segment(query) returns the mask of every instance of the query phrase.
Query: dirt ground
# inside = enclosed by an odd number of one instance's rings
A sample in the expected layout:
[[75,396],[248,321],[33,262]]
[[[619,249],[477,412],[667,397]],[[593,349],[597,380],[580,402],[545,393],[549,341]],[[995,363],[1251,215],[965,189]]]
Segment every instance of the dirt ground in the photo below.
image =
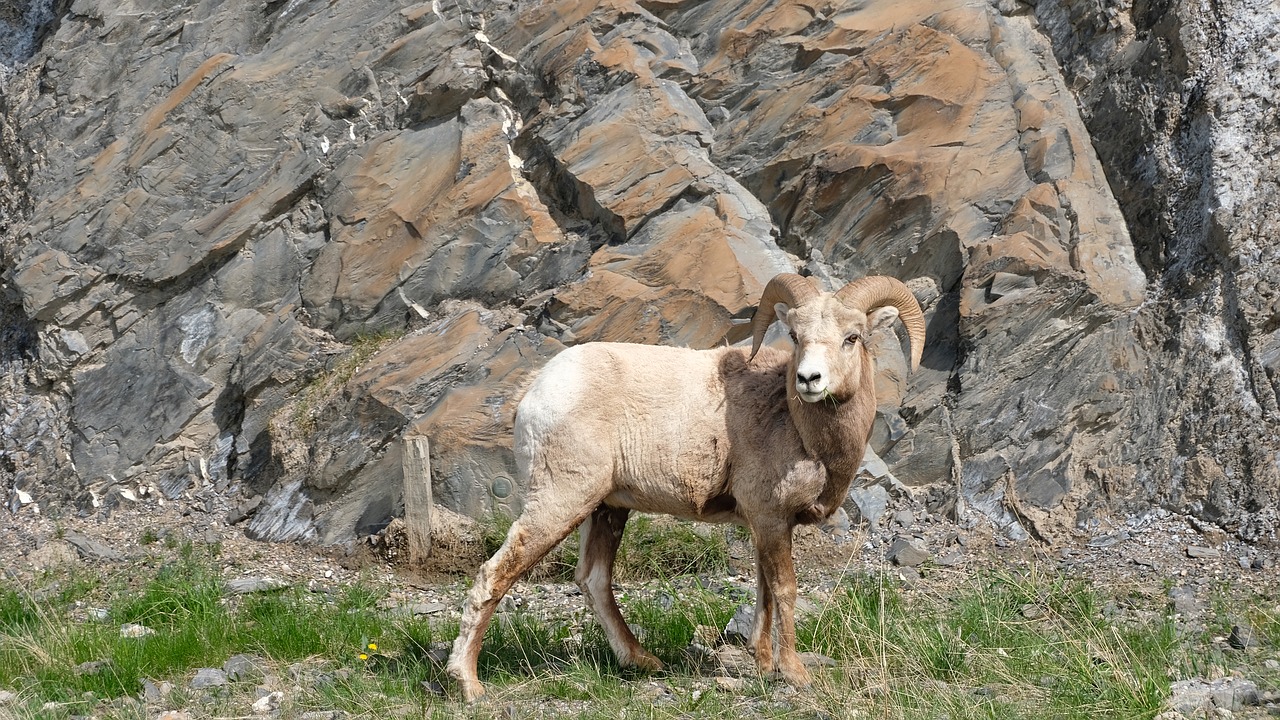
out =
[[[942,598],[978,573],[1002,568],[1014,571],[1035,570],[1086,579],[1111,596],[1129,598],[1113,611],[1141,616],[1173,612],[1188,632],[1205,632],[1244,619],[1231,617],[1231,608],[1262,605],[1280,615],[1280,548],[1245,544],[1217,528],[1168,511],[1153,510],[1050,546],[1034,540],[1013,543],[976,516],[955,522],[928,512],[907,495],[895,499],[875,525],[845,520],[825,528],[803,527],[796,530],[794,554],[802,599],[820,597],[848,573],[888,572],[902,579],[906,593],[928,593]],[[139,563],[154,564],[176,554],[184,543],[214,547],[225,579],[269,578],[313,590],[365,582],[391,588],[386,606],[415,606],[443,619],[455,617],[472,574],[485,557],[481,527],[474,521],[439,507],[433,517],[433,555],[422,567],[408,568],[403,525],[396,521],[378,536],[363,539],[350,548],[322,548],[296,543],[266,543],[247,539],[239,526],[227,526],[227,509],[200,499],[165,500],[149,496],[83,514],[24,506],[18,512],[0,511],[0,531],[7,540],[0,567],[8,583],[39,589],[56,567],[91,565],[126,578],[148,576],[131,570]],[[549,581],[535,573],[512,590],[510,603],[539,607],[548,614],[572,614],[583,601],[563,579]],[[716,526],[698,526],[699,532],[726,534],[732,567],[725,577],[707,579],[713,584],[754,592],[753,549],[743,533]],[[1280,638],[1255,638],[1258,647],[1243,662],[1256,664],[1258,685],[1280,706]],[[918,555],[890,559],[908,540]],[[1224,633],[1213,641],[1226,651],[1232,639]],[[1235,717],[1265,717],[1270,708],[1257,708],[1258,713]]]

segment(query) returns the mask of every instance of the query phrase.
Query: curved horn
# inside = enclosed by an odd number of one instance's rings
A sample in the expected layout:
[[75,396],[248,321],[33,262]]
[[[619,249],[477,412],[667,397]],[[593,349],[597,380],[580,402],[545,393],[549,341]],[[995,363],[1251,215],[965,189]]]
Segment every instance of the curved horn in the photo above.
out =
[[925,339],[925,320],[919,304],[910,290],[905,284],[895,278],[884,276],[872,276],[853,281],[835,293],[836,298],[846,305],[867,313],[875,308],[891,304],[898,309],[900,318],[909,335],[911,350],[911,370],[916,370],[919,364]]
[[781,302],[793,307],[800,304],[817,295],[818,291],[808,278],[792,273],[782,273],[770,280],[763,292],[756,311],[752,317],[753,339],[752,351],[747,362],[754,358],[760,348],[767,330],[776,318],[775,305]]

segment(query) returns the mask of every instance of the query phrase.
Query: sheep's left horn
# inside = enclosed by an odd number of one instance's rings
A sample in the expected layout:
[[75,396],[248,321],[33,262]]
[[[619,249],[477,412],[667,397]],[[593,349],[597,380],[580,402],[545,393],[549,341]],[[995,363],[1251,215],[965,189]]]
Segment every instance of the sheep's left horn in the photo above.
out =
[[757,309],[752,318],[753,338],[752,352],[747,362],[754,358],[760,348],[767,330],[776,318],[775,304],[781,302],[794,307],[817,295],[819,291],[808,278],[792,273],[782,273],[771,279],[764,289]]
[[885,276],[865,277],[851,282],[835,293],[836,298],[846,305],[866,313],[877,307],[892,305],[898,309],[900,318],[908,333],[911,349],[911,370],[917,370],[922,355],[925,338],[925,320],[918,302],[908,287],[896,278]]

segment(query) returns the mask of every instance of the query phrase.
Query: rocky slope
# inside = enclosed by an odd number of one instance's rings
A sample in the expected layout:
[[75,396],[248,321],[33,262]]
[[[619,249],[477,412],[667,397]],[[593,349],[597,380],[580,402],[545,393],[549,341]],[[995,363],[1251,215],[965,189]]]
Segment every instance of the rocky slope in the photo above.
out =
[[239,511],[251,536],[347,544],[399,514],[402,437],[429,437],[436,501],[474,516],[520,508],[509,449],[509,424],[524,381],[565,344],[604,339],[707,347],[733,340],[771,275],[797,268],[830,284],[873,272],[909,279],[928,312],[930,337],[921,371],[907,378],[896,338],[879,337],[882,398],[869,472],[920,488],[935,513],[985,517],[1008,535],[1054,541],[1097,528],[1114,510],[1152,504],[1195,513],[1251,540],[1274,538],[1280,489],[1280,270],[1273,185],[1275,9],[1263,3],[1194,4],[938,1],[882,3],[648,0],[641,2],[368,3],[363,0],[205,3],[75,1],[38,26],[39,50],[14,66],[0,93],[0,329],[4,334],[0,474],[14,512],[71,505],[87,512],[155,490],[171,498],[259,498]]

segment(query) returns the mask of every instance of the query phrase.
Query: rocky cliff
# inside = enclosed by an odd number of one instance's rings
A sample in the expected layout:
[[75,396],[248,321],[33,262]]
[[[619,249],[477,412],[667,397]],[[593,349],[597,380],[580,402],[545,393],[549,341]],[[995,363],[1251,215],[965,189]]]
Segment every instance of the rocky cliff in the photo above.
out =
[[914,487],[938,511],[988,519],[1012,536],[1058,540],[1143,504],[1189,510],[1248,539],[1274,539],[1280,490],[1280,255],[1275,166],[1278,11],[1267,3],[1226,0],[1217,4],[982,0],[880,2],[715,0],[376,3],[357,0],[75,3],[0,4],[0,21],[31,48],[7,40],[0,133],[0,369],[0,478],[15,513],[41,505],[90,512],[148,491],[192,502],[247,498],[245,528],[254,537],[347,543],[399,513],[402,437],[429,437],[436,501],[477,516],[520,508],[508,443],[514,405],[529,376],[566,344],[605,339],[706,347],[737,339],[764,283],[777,272],[799,270],[831,286],[871,272],[908,279],[928,313],[930,337],[921,371],[907,378],[897,337],[878,337],[882,390],[870,472]]

